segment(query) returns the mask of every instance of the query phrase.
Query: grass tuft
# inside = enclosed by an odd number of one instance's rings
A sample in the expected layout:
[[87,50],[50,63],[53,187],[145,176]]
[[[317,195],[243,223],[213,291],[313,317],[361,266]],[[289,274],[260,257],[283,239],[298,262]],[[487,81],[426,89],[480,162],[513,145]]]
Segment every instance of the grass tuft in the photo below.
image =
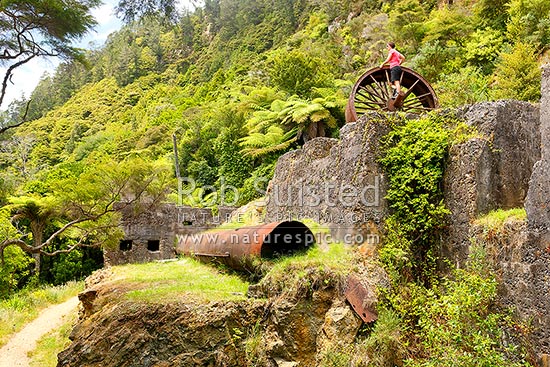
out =
[[527,217],[526,212],[524,208],[516,208],[507,210],[499,209],[491,212],[479,218],[474,223],[485,227],[490,230],[498,230],[502,228],[506,222],[511,221],[524,221]]
[[282,258],[275,260],[270,270],[258,285],[262,289],[266,296],[272,296],[278,294],[285,294],[288,296],[306,296],[313,290],[332,287],[340,287],[348,274],[354,269],[354,261],[353,252],[350,247],[340,243],[333,243],[324,248],[316,246],[308,250],[306,253]]

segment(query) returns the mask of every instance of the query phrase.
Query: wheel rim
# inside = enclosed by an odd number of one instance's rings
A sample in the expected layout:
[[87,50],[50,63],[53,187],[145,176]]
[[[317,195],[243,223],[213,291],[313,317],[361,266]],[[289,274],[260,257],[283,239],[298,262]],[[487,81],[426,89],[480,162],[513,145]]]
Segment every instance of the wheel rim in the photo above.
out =
[[359,116],[371,111],[393,111],[397,110],[405,112],[417,113],[421,113],[438,108],[438,102],[434,90],[424,78],[409,68],[402,67],[402,72],[400,80],[401,86],[402,96],[395,100],[391,100],[390,73],[389,67],[380,68],[376,67],[368,71],[361,76],[356,83],[349,98],[346,113],[346,118],[347,122],[356,121]]

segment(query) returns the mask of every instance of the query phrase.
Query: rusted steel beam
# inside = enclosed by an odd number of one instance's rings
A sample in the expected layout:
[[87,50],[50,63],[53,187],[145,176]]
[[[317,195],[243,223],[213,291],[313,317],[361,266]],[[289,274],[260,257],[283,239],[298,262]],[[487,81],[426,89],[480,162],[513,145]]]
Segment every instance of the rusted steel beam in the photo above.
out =
[[204,262],[217,261],[236,269],[241,270],[247,268],[254,258],[272,258],[282,255],[291,254],[305,250],[315,243],[314,235],[306,225],[297,221],[284,221],[255,226],[244,227],[228,230],[207,232],[179,237],[176,252],[183,255],[194,256]]
[[348,301],[356,313],[365,323],[369,323],[378,319],[378,315],[374,307],[374,301],[375,297],[369,289],[363,285],[359,279],[350,275],[347,280],[347,283],[345,289],[345,296]]

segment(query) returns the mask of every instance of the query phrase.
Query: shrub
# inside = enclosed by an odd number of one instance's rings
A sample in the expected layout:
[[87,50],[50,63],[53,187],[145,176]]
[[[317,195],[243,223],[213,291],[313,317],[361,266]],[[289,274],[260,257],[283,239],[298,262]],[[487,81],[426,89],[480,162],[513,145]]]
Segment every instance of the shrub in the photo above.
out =
[[434,87],[438,95],[440,105],[446,107],[454,107],[466,104],[471,104],[488,100],[489,89],[488,84],[488,77],[484,76],[479,68],[468,66],[455,73],[449,74],[440,80]]
[[513,50],[501,54],[501,60],[497,65],[493,77],[491,97],[495,99],[516,99],[526,101],[537,102],[540,98],[541,72],[535,54],[535,49],[531,44],[519,42],[514,45]]
[[[444,226],[448,211],[443,204],[443,198],[440,186],[443,176],[443,168],[451,138],[449,130],[445,128],[443,117],[433,115],[422,119],[409,120],[393,129],[382,141],[384,154],[380,161],[390,181],[386,198],[393,213],[385,224],[389,234],[381,253],[381,259],[388,266],[404,275],[418,279],[429,277],[428,269],[435,265],[433,254],[435,246],[434,240],[436,231]],[[395,261],[402,263],[403,267],[395,268]]]

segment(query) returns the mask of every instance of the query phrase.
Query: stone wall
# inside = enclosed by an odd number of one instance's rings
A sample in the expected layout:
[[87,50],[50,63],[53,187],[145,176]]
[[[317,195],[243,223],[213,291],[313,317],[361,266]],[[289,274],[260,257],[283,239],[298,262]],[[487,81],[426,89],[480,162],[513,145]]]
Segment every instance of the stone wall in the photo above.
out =
[[541,141],[539,107],[525,102],[513,101],[498,101],[477,104],[464,107],[458,111],[458,116],[480,133],[478,137],[452,147],[447,164],[444,181],[445,204],[451,212],[449,219],[449,229],[445,235],[443,253],[460,265],[467,258],[469,243],[469,229],[472,221],[482,215],[496,209],[509,209],[523,206],[529,187],[529,182],[535,163],[541,158],[540,145]]
[[542,237],[540,238],[550,245],[550,157],[550,64],[543,68],[541,88],[542,95],[541,102],[541,149],[542,153],[541,158],[536,164],[531,178],[527,200],[526,207],[529,223],[531,231]]
[[370,242],[377,243],[382,226],[382,221],[387,213],[385,197],[386,191],[386,182],[384,174],[376,160],[379,153],[379,141],[389,130],[387,116],[375,114],[362,116],[357,122],[347,124],[340,130],[340,140],[325,138],[314,139],[305,144],[303,148],[287,153],[279,158],[274,176],[267,190],[266,222],[296,219],[310,218],[319,223],[329,225],[333,237],[347,243]]
[[492,229],[479,225],[473,225],[469,233],[474,243],[483,243],[489,259],[495,272],[498,283],[498,300],[503,309],[513,308],[517,325],[526,325],[528,344],[531,351],[539,361],[539,366],[549,367],[541,362],[550,351],[550,306],[550,252],[541,246],[539,241],[529,230],[526,221],[518,221],[508,220],[498,229]]
[[133,206],[125,206],[119,205],[119,210],[123,216],[121,222],[124,233],[124,237],[117,249],[105,249],[104,253],[105,263],[109,266],[127,263],[145,262],[149,261],[169,259],[176,257],[175,247],[177,236],[197,233],[217,226],[223,223],[229,218],[235,207],[220,207],[217,214],[213,214],[211,209],[203,208],[194,208],[172,204],[164,204],[151,208],[137,208]]

